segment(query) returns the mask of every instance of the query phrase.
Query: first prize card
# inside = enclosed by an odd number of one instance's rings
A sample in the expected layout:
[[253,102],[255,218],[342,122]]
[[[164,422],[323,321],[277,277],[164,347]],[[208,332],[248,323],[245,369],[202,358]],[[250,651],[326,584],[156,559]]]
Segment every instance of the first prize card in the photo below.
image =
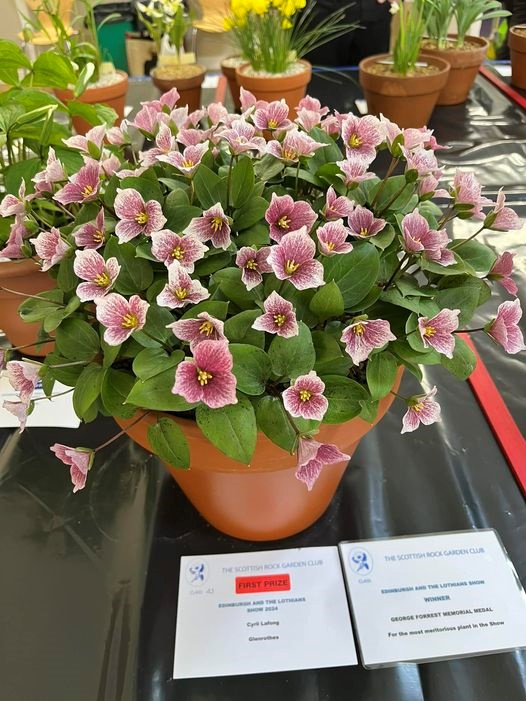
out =
[[343,543],[340,548],[363,665],[370,668],[391,665],[402,662],[422,662],[500,652],[526,647],[526,596],[515,571],[495,531],[481,530]]
[[357,660],[347,600],[337,547],[322,547],[279,550],[264,552],[181,557],[174,665],[174,678],[184,678],[234,675],[351,665],[357,665]]

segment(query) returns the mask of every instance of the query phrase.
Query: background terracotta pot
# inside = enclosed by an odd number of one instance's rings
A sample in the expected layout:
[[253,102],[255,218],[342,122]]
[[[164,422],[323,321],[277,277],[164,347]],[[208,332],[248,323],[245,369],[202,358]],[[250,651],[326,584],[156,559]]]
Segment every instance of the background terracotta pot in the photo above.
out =
[[[437,105],[453,105],[465,102],[481,65],[486,57],[489,44],[488,40],[482,37],[467,36],[466,40],[472,48],[468,50],[456,48],[454,44],[445,49],[423,48],[421,52],[422,58],[431,56],[442,58],[448,62],[451,67],[447,81],[438,98]],[[456,35],[450,35],[451,40],[456,40]]]
[[175,87],[178,91],[180,95],[179,106],[188,105],[189,113],[201,108],[202,104],[201,97],[201,87],[205,76],[206,70],[200,66],[196,67],[200,69],[200,72],[192,76],[186,77],[165,79],[157,77],[154,69],[151,74],[152,81],[161,93],[165,93]]
[[[68,90],[54,89],[55,95],[63,102],[68,102],[75,99],[81,102],[92,105],[99,104],[104,104],[112,108],[117,112],[118,118],[118,124],[124,118],[125,102],[128,89],[128,75],[123,71],[118,70],[117,73],[123,78],[120,82],[101,87],[89,87],[79,98],[74,98],[72,90]],[[93,127],[81,117],[72,117],[74,127],[77,133],[83,135]]]
[[409,76],[383,75],[370,72],[370,67],[379,61],[389,59],[389,54],[380,54],[363,59],[359,65],[359,80],[363,90],[370,114],[377,115],[381,113],[402,128],[418,128],[427,125],[439,95],[447,80],[450,68],[448,63],[441,58],[426,55],[426,62],[440,69],[435,74]]
[[[206,520],[219,530],[229,535],[246,540],[276,540],[298,533],[312,524],[324,513],[333,497],[347,466],[347,462],[327,466],[322,472],[311,492],[295,476],[297,459],[275,445],[263,434],[258,434],[256,449],[251,464],[247,466],[228,458],[206,440],[194,422],[177,418],[177,422],[183,429],[190,447],[191,469],[183,470],[165,465],[188,498]],[[392,404],[394,397],[390,394],[380,402],[378,414],[373,425],[357,418],[340,425],[323,424],[316,438],[319,442],[332,443],[351,456],[357,448],[360,439],[382,418]],[[158,415],[151,413],[127,431],[130,437],[148,451],[153,452],[147,436],[148,426],[156,422]],[[134,418],[127,420],[115,418],[122,429],[133,423]],[[394,388],[395,392],[399,385],[402,373],[400,368]]]
[[229,88],[232,98],[235,111],[240,111],[241,107],[240,96],[240,88],[237,82],[236,75],[236,69],[239,64],[240,66],[241,58],[238,56],[231,56],[233,57],[228,57],[221,62],[221,70],[227,79]]
[[526,90],[526,25],[518,25],[509,29],[508,43],[510,50],[510,55],[512,67],[512,74],[511,83],[517,87]]
[[[0,262],[0,287],[4,287],[14,291],[26,294],[36,294],[55,288],[55,282],[47,273],[43,273],[33,260],[25,259],[18,262]],[[41,325],[40,322],[27,323],[21,319],[18,313],[18,308],[25,299],[20,296],[0,289],[0,326],[13,346],[20,346],[35,343]],[[29,355],[42,357],[53,351],[53,343],[47,343],[24,348],[23,353]]]
[[292,113],[296,114],[294,109],[306,94],[307,86],[311,80],[312,70],[311,64],[304,60],[298,62],[304,66],[303,72],[288,75],[270,75],[262,76],[245,74],[250,65],[246,63],[236,68],[236,76],[237,84],[255,95],[258,100],[264,100],[269,102],[284,99]]

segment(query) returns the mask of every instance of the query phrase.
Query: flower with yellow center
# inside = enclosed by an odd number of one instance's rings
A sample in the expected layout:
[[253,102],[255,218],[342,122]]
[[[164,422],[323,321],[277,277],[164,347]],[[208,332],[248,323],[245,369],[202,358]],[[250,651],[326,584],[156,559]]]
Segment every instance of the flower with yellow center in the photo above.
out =
[[433,337],[436,333],[436,328],[432,326],[428,325],[425,327],[424,334],[427,337]]
[[362,140],[358,134],[354,133],[349,137],[348,144],[349,148],[358,148],[363,144]]
[[278,327],[282,327],[286,321],[286,316],[283,314],[277,313],[279,314],[274,314],[274,320],[276,324]]
[[82,197],[85,199],[89,197],[94,191],[94,190],[93,186],[89,185],[87,185],[83,188],[82,193]]
[[193,161],[190,159],[186,159],[182,161],[182,166],[186,168],[193,168],[195,165],[194,161]]
[[293,260],[287,260],[285,266],[285,272],[289,275],[291,275],[299,269],[300,265]]
[[93,235],[93,238],[94,242],[99,243],[103,243],[105,240],[105,236],[104,232],[100,230],[96,230]]
[[310,391],[305,389],[301,389],[299,392],[300,401],[305,402],[309,401],[312,395]]
[[104,288],[109,286],[111,281],[107,273],[105,271],[104,273],[98,274],[93,280],[93,281],[96,285]]
[[352,327],[352,330],[355,335],[362,336],[365,332],[365,328],[364,324],[359,323]]
[[211,220],[210,225],[214,232],[216,232],[222,229],[224,222],[222,218],[218,216],[211,218]]
[[291,221],[291,220],[287,215],[283,215],[277,222],[277,224],[280,228],[284,229],[288,229],[290,225]]
[[204,386],[208,384],[209,380],[213,379],[213,375],[207,371],[201,370],[198,368],[196,368],[197,374],[197,379],[200,385]]
[[209,336],[213,333],[214,329],[213,325],[210,321],[206,320],[199,327],[199,333],[203,335]]
[[172,253],[172,257],[177,260],[182,260],[184,257],[184,250],[181,245],[177,245],[173,250]]
[[143,225],[147,223],[148,221],[148,214],[144,211],[142,211],[135,215],[134,219],[139,225]]
[[177,298],[177,299],[182,300],[186,299],[188,292],[186,288],[181,287],[177,287],[174,291],[174,293]]
[[255,259],[251,259],[247,261],[244,267],[250,270],[258,270],[258,264],[256,260]]
[[326,244],[327,248],[331,251],[334,250],[335,246],[335,243],[331,241],[328,241]]
[[131,329],[137,327],[138,323],[138,319],[133,313],[128,313],[123,316],[121,323],[121,327],[125,329]]

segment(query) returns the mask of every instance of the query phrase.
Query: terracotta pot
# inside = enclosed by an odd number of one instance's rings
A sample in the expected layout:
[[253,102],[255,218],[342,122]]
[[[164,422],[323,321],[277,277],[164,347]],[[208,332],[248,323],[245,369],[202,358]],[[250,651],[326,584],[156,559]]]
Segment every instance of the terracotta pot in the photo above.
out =
[[[246,540],[276,540],[298,533],[314,523],[327,509],[346,469],[348,462],[327,466],[322,472],[311,492],[295,476],[297,458],[278,447],[262,434],[258,434],[256,449],[251,464],[247,466],[228,458],[206,440],[193,421],[176,418],[188,441],[191,458],[191,469],[183,470],[165,465],[187,497],[206,520],[219,530],[229,535]],[[386,413],[393,401],[394,396],[390,394],[381,401],[377,417],[373,425],[358,418],[339,425],[322,425],[316,440],[337,445],[342,451],[352,456],[360,440]],[[130,437],[149,452],[153,452],[147,437],[147,428],[156,422],[157,417],[153,412],[127,431]],[[116,418],[117,423],[124,429],[134,421]],[[394,389],[398,388],[402,373],[400,368]]]
[[[442,90],[437,101],[437,105],[453,105],[465,102],[480,67],[486,56],[489,44],[488,40],[482,37],[469,36],[465,39],[472,46],[470,50],[457,49],[454,44],[444,49],[423,48],[421,52],[422,57],[437,57],[442,58],[450,64],[451,68],[446,84]],[[457,35],[450,35],[451,39],[455,40]]]
[[201,70],[198,74],[188,77],[164,79],[156,77],[154,68],[151,74],[152,81],[161,93],[165,93],[175,87],[178,91],[180,95],[180,99],[178,102],[178,106],[188,105],[189,114],[190,113],[201,108],[202,104],[201,97],[201,87],[205,76],[206,70],[200,66],[196,66]]
[[[508,43],[510,50],[510,54],[512,70],[511,84],[519,88],[526,90],[526,25],[518,25],[510,28],[508,36]],[[521,35],[518,30],[522,31]]]
[[[29,259],[24,259],[19,262],[0,262],[0,286],[21,293],[34,295],[55,288],[55,282],[47,273],[42,273],[33,260]],[[25,299],[20,296],[0,289],[0,326],[13,346],[24,346],[35,343],[41,326],[40,322],[28,323],[22,320],[18,313],[18,308]],[[30,346],[23,349],[23,354],[42,357],[53,351],[53,343],[46,343],[35,346]]]
[[[68,102],[74,99],[81,102],[92,105],[99,104],[104,104],[114,109],[117,112],[119,124],[124,117],[125,102],[128,89],[128,75],[123,71],[118,70],[117,72],[123,79],[119,82],[111,85],[100,87],[88,87],[84,93],[77,98],[74,98],[72,90],[68,90],[54,89],[55,95],[63,102]],[[80,117],[72,117],[74,127],[77,133],[83,135],[93,127],[88,122]]]
[[262,76],[245,74],[250,66],[249,62],[236,68],[236,76],[237,84],[255,95],[258,100],[264,100],[269,102],[284,99],[292,113],[296,114],[295,108],[306,93],[307,86],[311,80],[312,70],[311,64],[304,60],[298,61],[305,67],[302,72],[290,75]]
[[232,98],[235,111],[241,111],[240,90],[236,77],[236,71],[237,65],[230,64],[229,62],[241,57],[232,56],[234,57],[228,57],[221,62],[221,70],[227,79],[229,88]]
[[380,60],[390,59],[388,53],[369,57],[361,61],[359,65],[359,80],[363,90],[370,114],[378,115],[381,113],[402,128],[418,128],[427,125],[441,90],[446,83],[450,68],[448,63],[441,58],[430,56],[426,57],[426,62],[439,68],[438,72],[428,75],[403,76],[391,75],[381,75],[370,72],[370,67]]

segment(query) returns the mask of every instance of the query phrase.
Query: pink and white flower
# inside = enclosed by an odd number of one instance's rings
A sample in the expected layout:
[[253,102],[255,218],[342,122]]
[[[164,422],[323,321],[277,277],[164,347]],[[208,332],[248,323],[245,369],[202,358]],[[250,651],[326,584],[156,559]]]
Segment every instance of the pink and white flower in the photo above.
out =
[[430,230],[427,220],[416,210],[411,213],[404,216],[401,223],[403,244],[404,249],[408,252],[413,253],[421,253],[426,259],[437,263],[443,266],[447,266],[455,263],[454,253],[447,246],[449,239],[445,230]]
[[30,404],[25,402],[20,401],[16,401],[4,400],[2,406],[6,410],[16,417],[19,422],[19,432],[22,433],[25,429],[29,411]]
[[167,325],[178,339],[184,341],[188,341],[190,345],[190,349],[193,353],[195,348],[199,343],[207,340],[220,341],[227,341],[224,331],[224,322],[211,316],[206,312],[202,312],[192,319],[182,319]]
[[116,225],[115,231],[120,243],[127,242],[141,234],[148,236],[152,233],[162,229],[167,220],[163,214],[160,203],[155,200],[145,202],[141,194],[135,188],[117,189],[114,205],[115,212],[119,220]]
[[488,279],[498,282],[506,289],[508,293],[514,296],[517,296],[518,288],[517,284],[512,280],[511,275],[513,271],[513,259],[516,254],[506,251],[498,257],[488,274]]
[[152,166],[157,163],[161,156],[165,156],[177,150],[177,145],[176,140],[168,126],[161,124],[155,139],[155,146],[147,151],[141,152],[139,155],[139,160],[142,165],[148,167]]
[[200,129],[183,129],[185,128],[179,130],[176,138],[177,142],[187,147],[192,146],[196,146],[205,142],[213,141],[214,130],[210,129],[206,130]]
[[287,163],[297,163],[303,157],[310,157],[320,148],[326,147],[328,145],[316,141],[305,133],[299,131],[295,128],[287,132],[282,142],[274,140],[269,142],[266,146],[266,151],[274,157]]
[[[393,154],[393,146],[396,144],[398,148],[394,149],[397,155],[400,156],[400,143],[404,143],[402,136],[402,131],[398,125],[387,118],[382,114],[379,115],[380,126],[383,136],[383,140],[386,144],[391,154]],[[411,147],[407,144],[404,144],[409,148]]]
[[256,129],[244,119],[242,118],[233,121],[230,128],[223,130],[220,135],[223,140],[227,141],[232,155],[238,155],[253,150],[260,152],[264,152],[266,145],[265,138],[256,136],[255,137]]
[[341,341],[345,344],[345,349],[355,366],[366,360],[374,349],[381,348],[390,341],[395,341],[396,337],[391,331],[389,321],[380,319],[372,320],[362,317],[358,317],[348,326],[344,330],[341,337]]
[[63,139],[63,142],[70,148],[79,150],[95,158],[99,158],[106,132],[106,127],[103,123],[92,128],[84,135],[75,135],[67,139]]
[[306,484],[309,491],[311,491],[323,468],[327,465],[346,462],[350,460],[350,456],[340,451],[335,445],[329,444],[322,444],[312,439],[304,438],[300,438],[298,449],[298,464],[295,477]]
[[335,162],[344,175],[344,184],[348,187],[355,185],[375,177],[374,173],[368,172],[368,162],[357,158],[351,161],[349,160]]
[[152,138],[156,132],[159,122],[159,112],[155,109],[147,104],[143,104],[142,108],[139,110],[134,119],[130,124],[139,130],[149,138]]
[[29,232],[25,225],[25,221],[23,215],[16,215],[15,220],[11,226],[9,236],[3,249],[0,249],[0,257],[3,257],[11,259],[17,259],[25,257],[23,249],[24,238],[29,234]]
[[315,127],[320,125],[321,120],[321,116],[319,112],[313,110],[309,110],[305,108],[300,108],[297,112],[297,116],[294,122],[307,132],[309,132]]
[[494,209],[491,210],[487,215],[484,223],[486,227],[493,230],[502,231],[518,230],[522,228],[522,222],[516,213],[510,208],[505,206],[505,195],[501,188],[498,193]]
[[17,197],[11,194],[6,194],[0,204],[0,216],[7,217],[14,215],[23,215],[25,211],[25,193],[26,187],[24,178],[22,179],[20,185]]
[[94,450],[85,448],[74,448],[61,444],[56,443],[49,448],[62,462],[70,467],[70,475],[73,486],[73,493],[77,492],[85,487],[88,472],[93,463],[95,452]]
[[445,308],[432,318],[424,317],[418,317],[418,330],[425,348],[431,348],[451,359],[455,349],[455,340],[453,332],[457,330],[459,325],[458,315],[461,313],[459,309],[449,309]]
[[18,395],[20,401],[25,404],[29,404],[30,401],[39,381],[39,374],[41,366],[37,364],[24,361],[8,361],[6,364],[7,377],[10,384]]
[[279,244],[272,246],[268,259],[277,278],[281,280],[288,280],[296,288],[301,290],[318,287],[325,284],[323,278],[324,269],[322,264],[314,258],[316,251],[316,245],[307,233],[306,227],[302,227],[299,231],[284,236]]
[[174,261],[168,268],[168,282],[156,298],[157,305],[170,308],[181,308],[189,304],[195,304],[208,298],[210,294],[206,288],[197,280],[193,280],[188,273],[178,261]]
[[418,148],[414,150],[410,150],[403,146],[400,148],[406,159],[406,172],[409,170],[416,170],[419,178],[422,178],[433,174],[438,171],[438,164],[434,151],[422,148]]
[[175,381],[172,392],[181,396],[189,403],[201,402],[214,409],[237,403],[236,390],[237,380],[232,371],[233,361],[227,342],[208,340],[198,344],[193,352],[194,357],[183,361],[176,367]]
[[253,117],[253,122],[258,130],[280,131],[288,129],[292,127],[292,122],[288,119],[289,109],[284,99],[280,101],[274,101],[269,103],[265,106],[255,110]]
[[62,164],[57,158],[54,150],[51,146],[48,152],[48,156],[46,166],[44,170],[38,173],[33,177],[36,193],[49,192],[53,192],[53,185],[58,182],[63,182],[68,178]]
[[95,250],[91,249],[79,250],[75,251],[74,271],[78,278],[87,281],[78,285],[76,293],[81,302],[96,300],[106,295],[112,288],[117,278],[121,268],[116,257],[111,257],[106,260]]
[[322,211],[324,217],[328,220],[342,219],[349,216],[353,210],[354,206],[353,202],[348,198],[344,196],[338,196],[332,186],[330,186],[327,191],[326,198],[326,203],[324,208]]
[[411,432],[417,429],[420,424],[426,425],[430,425],[440,420],[440,405],[436,402],[434,398],[437,392],[436,385],[431,391],[425,394],[412,396],[407,401],[408,408],[402,419],[403,427],[401,433]]
[[322,106],[320,101],[316,98],[307,95],[300,100],[296,108],[296,112],[301,109],[305,109],[311,111],[316,112],[322,117],[329,113],[329,108],[326,106]]
[[347,158],[350,160],[354,160],[358,159],[362,162],[369,164],[373,161],[376,156],[376,148],[384,139],[379,119],[371,115],[367,115],[363,117],[359,117],[349,114],[344,120],[342,124],[342,139],[345,145]]
[[88,222],[80,226],[73,234],[76,245],[87,249],[99,249],[106,241],[104,208],[102,207],[96,217],[94,222]]
[[484,219],[485,215],[482,211],[483,207],[493,204],[489,199],[481,195],[481,185],[476,178],[474,173],[457,170],[455,174],[452,190],[455,205],[471,205],[471,210],[469,210],[472,216],[478,219]]
[[111,293],[103,297],[96,299],[96,318],[106,329],[104,333],[104,339],[108,345],[115,346],[119,345],[128,339],[132,333],[139,331],[144,327],[149,306],[148,302],[135,295],[131,296],[129,300],[116,293]]
[[216,102],[208,105],[206,109],[206,113],[211,125],[216,126],[220,123],[224,122],[228,119],[229,113],[225,106],[220,102]]
[[100,162],[100,166],[101,172],[108,178],[116,174],[120,170],[121,166],[121,162],[119,158],[114,154],[108,154],[108,152],[104,152],[102,160]]
[[252,289],[261,283],[263,279],[262,273],[269,273],[273,271],[267,260],[271,248],[267,246],[256,250],[250,247],[242,247],[238,252],[236,256],[236,264],[242,271],[242,280],[248,290]]
[[303,227],[306,227],[306,231],[310,231],[317,218],[316,214],[312,208],[307,202],[300,200],[295,202],[290,195],[279,196],[272,192],[271,202],[265,214],[265,219],[269,225],[270,229],[270,238],[279,243],[285,234],[297,231]]
[[344,226],[342,219],[334,221],[330,221],[317,229],[316,233],[319,243],[320,252],[324,255],[329,256],[337,254],[344,254],[349,252],[353,249],[353,245],[346,240],[348,235],[352,232],[348,228]]
[[162,230],[151,234],[152,246],[151,250],[156,259],[161,261],[168,267],[175,261],[179,262],[183,268],[190,273],[194,271],[195,262],[203,258],[208,248],[193,235],[185,235],[181,236],[169,230]]
[[63,259],[69,250],[69,245],[62,239],[60,231],[53,226],[49,232],[42,232],[35,238],[29,239],[33,243],[37,254],[42,261],[42,271],[45,272],[58,263]]
[[84,203],[94,200],[98,195],[100,183],[100,168],[98,162],[91,159],[80,170],[70,178],[68,183],[54,195],[54,199],[63,205],[74,203]]
[[348,218],[348,222],[351,235],[361,238],[370,238],[374,236],[384,229],[386,225],[386,220],[379,218],[375,218],[372,212],[368,209],[358,204]]
[[210,142],[206,141],[195,145],[187,146],[182,153],[175,151],[158,157],[158,160],[165,162],[173,166],[187,177],[192,178],[200,164],[204,155],[208,150]]
[[302,375],[296,378],[290,387],[283,391],[282,396],[284,407],[289,414],[294,417],[301,417],[305,419],[321,421],[327,410],[328,406],[328,400],[323,395],[325,385],[314,370],[305,375]]
[[522,315],[522,311],[520,303],[518,299],[511,301],[507,301],[499,305],[496,317],[486,325],[485,330],[494,340],[502,346],[507,353],[511,354],[515,354],[526,349],[522,332],[518,325]]
[[130,143],[130,138],[128,132],[128,128],[126,120],[123,120],[118,128],[117,126],[111,127],[107,130],[106,137],[108,143],[117,146],[121,146]]
[[292,303],[280,296],[277,292],[273,291],[264,302],[264,314],[255,319],[252,325],[254,329],[287,338],[299,335],[299,329],[294,308]]
[[211,241],[213,247],[218,248],[227,249],[231,243],[229,219],[226,215],[220,203],[218,203],[204,211],[201,217],[193,218],[185,232],[194,236],[202,242]]

